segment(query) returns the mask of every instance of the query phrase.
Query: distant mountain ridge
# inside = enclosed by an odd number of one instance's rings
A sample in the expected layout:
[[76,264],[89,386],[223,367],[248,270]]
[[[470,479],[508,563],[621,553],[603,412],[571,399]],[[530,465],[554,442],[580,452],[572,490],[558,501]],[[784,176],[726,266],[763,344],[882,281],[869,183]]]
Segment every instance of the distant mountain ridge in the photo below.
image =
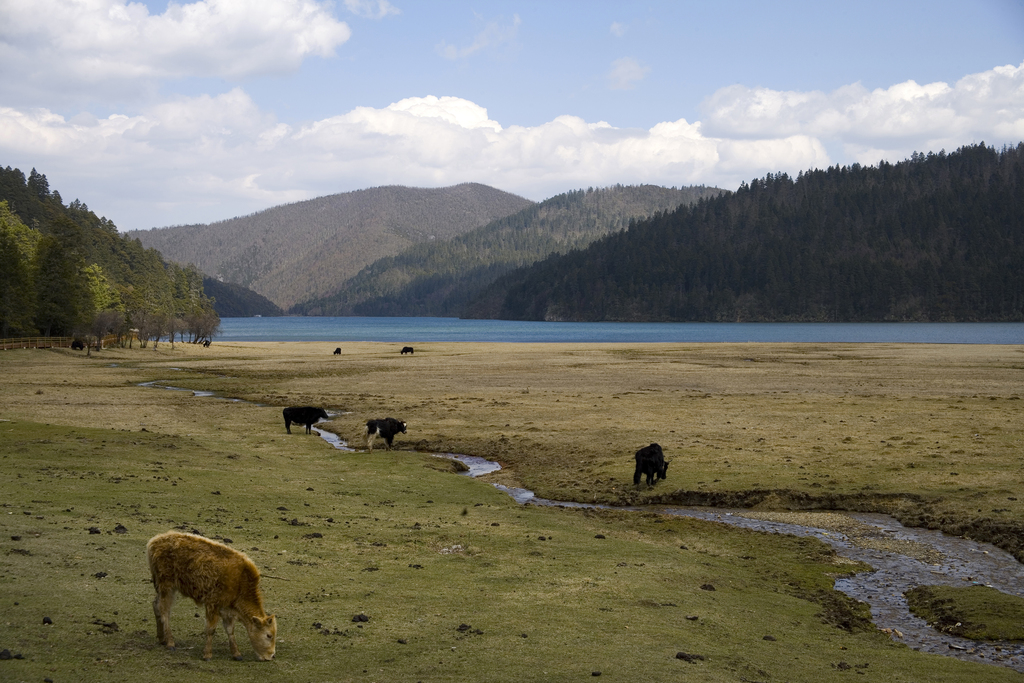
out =
[[290,310],[292,314],[390,316],[459,316],[465,306],[478,292],[503,274],[554,254],[581,248],[603,235],[625,229],[632,222],[722,193],[721,189],[702,186],[671,188],[650,185],[632,186],[616,185],[608,188],[581,190],[561,194],[448,240],[438,240],[416,244],[397,255],[384,257],[364,268],[333,294],[294,305]]
[[386,186],[332,195],[276,207],[247,216],[206,224],[178,226],[126,233],[132,238],[138,238],[144,246],[158,249],[167,260],[193,264],[209,276],[247,287],[285,309],[300,300],[329,294],[365,266],[384,256],[396,254],[413,244],[433,240],[445,240],[499,218],[517,212],[533,204],[530,200],[474,182],[434,189]]
[[588,321],[947,321],[1024,321],[1024,143],[998,151],[981,143],[949,153],[914,154],[908,161],[871,167],[856,165],[803,172],[795,180],[782,172],[743,185],[735,192],[637,222],[628,231],[611,234],[578,251],[552,257],[499,279],[468,306],[465,317],[519,320]]

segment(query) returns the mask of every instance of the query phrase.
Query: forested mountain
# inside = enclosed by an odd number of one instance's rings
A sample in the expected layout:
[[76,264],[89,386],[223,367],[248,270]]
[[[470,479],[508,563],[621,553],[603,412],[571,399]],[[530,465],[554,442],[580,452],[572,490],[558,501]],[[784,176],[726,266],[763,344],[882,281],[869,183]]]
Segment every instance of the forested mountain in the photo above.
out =
[[531,205],[532,201],[479,184],[463,184],[447,188],[423,189],[394,186],[381,187],[321,197],[207,225],[178,226],[128,233],[175,262],[195,264],[205,274],[253,289],[282,307],[335,291],[340,284],[377,259],[398,253],[416,243],[450,238]]
[[33,169],[27,178],[20,169],[0,168],[0,336],[103,336],[112,333],[122,335],[134,327],[142,340],[185,333],[194,341],[210,337],[220,323],[209,299],[204,293],[201,273],[196,268],[165,264],[160,253],[120,234],[109,220],[98,217],[77,199],[65,206],[58,191],[51,191],[46,176]]
[[215,310],[220,317],[246,317],[259,316],[268,317],[285,315],[283,311],[275,304],[267,298],[240,285],[222,282],[208,276],[203,276],[204,291],[213,300]]
[[872,167],[853,166],[802,173],[795,179],[780,173],[742,185],[738,191],[638,222],[579,251],[549,259],[498,280],[468,308],[465,317],[542,320],[595,321],[1024,321],[1024,144],[998,151],[981,144],[946,153],[914,154],[909,161]]
[[414,245],[400,254],[382,258],[363,269],[334,294],[293,306],[291,313],[316,315],[420,316],[458,316],[471,298],[501,275],[555,253],[563,253],[583,246],[608,233],[625,229],[633,219],[642,218],[722,193],[719,189],[700,186],[677,189],[647,185],[626,187],[619,185],[603,189],[570,192],[552,198],[453,238]]

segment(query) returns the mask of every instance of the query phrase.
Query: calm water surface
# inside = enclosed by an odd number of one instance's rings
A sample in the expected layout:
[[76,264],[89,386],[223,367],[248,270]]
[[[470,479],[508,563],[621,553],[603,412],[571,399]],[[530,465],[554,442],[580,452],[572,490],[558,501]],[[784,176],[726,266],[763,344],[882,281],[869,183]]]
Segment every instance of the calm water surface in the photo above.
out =
[[998,344],[1024,344],[1024,323],[609,323],[531,322],[414,317],[268,317],[264,318],[224,318],[215,341],[307,341],[324,342],[369,341],[405,343],[454,341],[475,342],[548,342],[571,343],[615,342],[633,343],[648,342],[802,342]]

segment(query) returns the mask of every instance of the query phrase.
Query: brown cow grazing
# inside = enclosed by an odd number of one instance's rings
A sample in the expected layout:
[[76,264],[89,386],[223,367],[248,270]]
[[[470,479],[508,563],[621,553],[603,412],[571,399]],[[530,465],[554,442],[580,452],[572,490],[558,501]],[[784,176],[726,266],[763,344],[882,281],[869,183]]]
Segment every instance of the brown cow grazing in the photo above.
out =
[[275,615],[265,615],[259,583],[259,570],[247,556],[223,544],[200,536],[169,530],[152,538],[147,545],[147,558],[156,592],[153,607],[156,618],[158,640],[173,650],[174,642],[170,627],[170,611],[177,591],[204,606],[206,611],[206,643],[203,655],[204,660],[212,660],[212,641],[219,617],[223,618],[232,656],[237,660],[243,658],[234,638],[234,624],[237,617],[246,629],[251,643],[259,660],[271,660],[275,655],[277,623]]

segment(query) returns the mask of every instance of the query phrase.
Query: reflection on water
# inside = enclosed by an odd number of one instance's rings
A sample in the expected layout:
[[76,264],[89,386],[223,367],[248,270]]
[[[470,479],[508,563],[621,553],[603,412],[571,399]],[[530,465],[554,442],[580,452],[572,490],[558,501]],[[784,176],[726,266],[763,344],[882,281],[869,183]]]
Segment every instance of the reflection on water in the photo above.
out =
[[604,343],[608,342],[631,343],[667,342],[672,343],[778,343],[945,343],[968,344],[1020,344],[1024,339],[1024,323],[695,323],[557,322],[482,320],[422,317],[291,317],[223,318],[216,342],[255,341],[282,342],[292,341],[329,342],[365,341],[400,344],[428,342]]

